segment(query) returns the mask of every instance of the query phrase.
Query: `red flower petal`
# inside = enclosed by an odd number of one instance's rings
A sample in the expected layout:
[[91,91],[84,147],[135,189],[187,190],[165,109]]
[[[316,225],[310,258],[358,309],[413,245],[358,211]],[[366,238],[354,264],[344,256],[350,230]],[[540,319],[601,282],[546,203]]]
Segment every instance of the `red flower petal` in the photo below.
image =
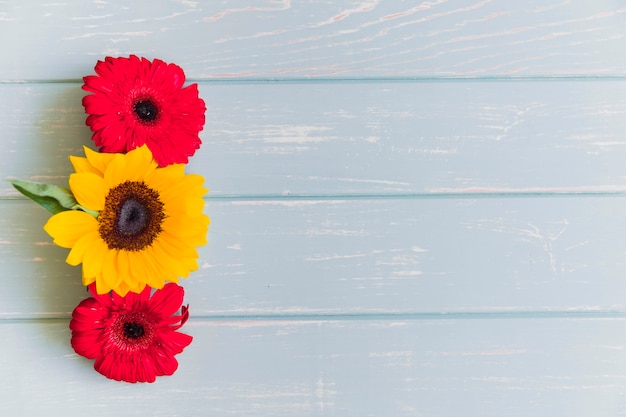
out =
[[[93,284],[89,286],[92,297],[82,301],[73,311],[70,327],[72,331],[71,343],[76,353],[90,359],[95,359],[94,367],[98,372],[111,379],[129,382],[153,382],[157,376],[172,375],[179,365],[174,356],[191,343],[193,337],[176,331],[188,319],[188,308],[181,306],[183,300],[184,290],[176,284],[170,283],[150,296],[152,290],[148,287],[138,294],[130,292],[124,297],[114,294],[106,294],[98,295]],[[180,309],[182,315],[173,315]]]
[[181,333],[177,332],[172,332],[166,336],[167,343],[164,344],[167,348],[170,354],[173,355],[180,353],[193,341],[193,337],[186,334]]
[[100,332],[96,331],[88,332],[74,331],[72,337],[71,341],[71,345],[76,353],[89,359],[94,359],[100,356],[101,351],[98,345],[99,338]]
[[183,288],[173,283],[168,283],[159,291],[155,292],[150,301],[150,310],[154,312],[158,312],[164,316],[170,316],[178,311],[183,301],[184,293]]
[[[174,64],[168,64],[156,58],[152,61],[132,55],[128,58],[122,57],[118,58],[106,57],[104,61],[98,61],[95,67],[96,75],[85,76],[83,89],[90,93],[83,98],[83,105],[88,116],[85,122],[93,132],[92,138],[102,152],[126,152],[146,143],[161,167],[175,163],[186,163],[199,147],[201,143],[199,134],[205,123],[206,104],[199,96],[197,83],[184,87],[185,75],[182,69]],[[135,111],[137,102],[151,102],[155,109],[148,118],[144,113]]]

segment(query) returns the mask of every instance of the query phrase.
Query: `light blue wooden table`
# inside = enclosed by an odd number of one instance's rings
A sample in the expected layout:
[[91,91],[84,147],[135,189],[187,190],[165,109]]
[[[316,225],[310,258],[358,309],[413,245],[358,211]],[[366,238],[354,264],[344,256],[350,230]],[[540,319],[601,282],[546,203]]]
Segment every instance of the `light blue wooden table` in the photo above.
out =
[[131,385],[107,380],[92,370],[92,362],[76,355],[69,344],[69,314],[86,295],[78,270],[63,263],[68,250],[54,246],[42,227],[49,214],[17,195],[7,182],[0,183],[0,415],[5,416],[544,416],[613,416],[626,414],[626,8],[622,2],[603,0],[338,1],[240,0],[208,1],[7,1],[0,2],[0,178],[18,177],[64,185],[71,168],[67,157],[92,144],[82,108],[81,80],[103,56],[136,54],[180,64],[192,82],[197,82],[208,108],[202,146],[187,170],[204,175],[209,189],[206,211],[212,218],[208,245],[200,249],[200,269],[184,282],[192,316],[185,329],[195,340],[179,357],[179,371],[152,384]]

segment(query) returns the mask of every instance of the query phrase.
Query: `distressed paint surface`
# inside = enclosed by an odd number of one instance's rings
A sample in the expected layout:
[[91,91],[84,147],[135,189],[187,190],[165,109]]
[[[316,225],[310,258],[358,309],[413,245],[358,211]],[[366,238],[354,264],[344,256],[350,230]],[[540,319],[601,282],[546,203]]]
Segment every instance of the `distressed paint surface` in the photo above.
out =
[[[431,416],[455,416],[461,414],[488,416],[519,415],[616,416],[626,411],[623,386],[626,376],[624,319],[578,319],[556,318],[402,320],[393,318],[386,320],[282,320],[191,321],[188,331],[195,340],[180,358],[180,368],[174,377],[161,379],[153,385],[129,385],[106,380],[92,370],[92,363],[76,355],[68,345],[69,331],[64,322],[3,323],[4,337],[16,339],[0,359],[0,370],[5,376],[0,382],[3,395],[0,412],[14,416],[51,415],[126,415],[131,410],[138,415],[163,416],[186,416],[190,414],[281,416],[305,415],[378,416],[382,415]],[[30,358],[30,366],[15,367],[14,356]]]
[[[618,226],[626,209],[626,199],[619,197],[546,197],[520,198],[465,198],[314,200],[209,200],[206,211],[212,217],[208,245],[199,248],[200,269],[182,281],[196,316],[326,314],[392,314],[454,312],[597,311],[626,311],[626,281],[624,277],[626,236]],[[63,263],[69,250],[55,246],[42,228],[48,213],[28,201],[10,201],[0,205],[0,263],[5,271],[20,271],[20,278],[10,277],[4,285],[11,290],[0,292],[0,318],[66,317],[86,293],[80,282],[80,268]]]
[[[188,170],[204,175],[212,196],[373,195],[464,193],[536,193],[625,192],[626,182],[623,167],[626,155],[626,81],[581,81],[473,82],[469,81],[417,82],[202,83],[199,89],[209,108],[205,129],[201,134],[204,144],[190,162]],[[5,140],[0,143],[0,152],[13,156],[0,165],[0,176],[26,178],[65,185],[71,169],[68,154],[83,155],[82,146],[93,147],[81,102],[83,94],[79,83],[41,84],[11,84],[0,87],[0,118]],[[8,183],[0,184],[0,196],[18,195]]]
[[295,416],[509,416],[612,416],[626,414],[625,261],[626,64],[626,7],[613,1],[412,1],[344,0],[335,2],[274,0],[176,1],[8,1],[0,1],[0,175],[64,184],[71,169],[67,156],[91,145],[81,103],[81,80],[103,56],[134,53],[178,63],[198,86],[208,108],[202,147],[186,169],[204,175],[210,192],[206,209],[212,220],[208,245],[200,249],[200,269],[184,282],[192,317],[186,329],[196,340],[180,357],[179,372],[152,385],[127,385],[102,379],[69,345],[68,315],[86,295],[78,269],[63,262],[68,250],[54,246],[42,228],[48,216],[44,210],[18,196],[8,183],[0,184],[0,268],[5,286],[0,293],[0,414],[11,416],[123,415],[154,416],[223,415]]
[[0,38],[21,40],[17,42],[2,42],[1,56],[17,58],[5,60],[0,70],[0,79],[16,80],[80,78],[92,70],[92,61],[107,54],[138,54],[166,58],[183,66],[192,78],[223,78],[365,77],[448,76],[590,74],[625,75],[626,59],[622,53],[626,10],[622,3],[607,0],[593,1],[533,0],[511,4],[505,1],[474,0],[398,1],[370,0],[346,0],[334,2],[277,0],[185,1],[165,1],[157,3],[146,0],[125,3],[106,1],[20,2],[12,0],[0,4]]

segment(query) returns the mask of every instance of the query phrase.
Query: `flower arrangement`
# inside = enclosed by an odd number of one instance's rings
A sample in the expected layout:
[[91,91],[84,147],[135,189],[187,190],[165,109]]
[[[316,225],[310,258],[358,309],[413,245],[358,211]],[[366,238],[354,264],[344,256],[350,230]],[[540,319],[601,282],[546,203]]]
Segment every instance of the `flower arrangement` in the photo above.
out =
[[180,66],[130,55],[130,57],[107,57],[95,66],[96,75],[85,76],[83,89],[88,92],[82,102],[87,114],[86,123],[93,133],[92,139],[100,152],[84,147],[85,156],[69,156],[75,172],[68,177],[69,188],[21,180],[10,180],[17,190],[53,213],[43,228],[58,246],[70,249],[66,261],[70,266],[82,265],[82,282],[91,294],[74,309],[70,323],[72,347],[78,354],[95,361],[94,369],[109,379],[130,382],[154,382],[157,376],[172,375],[179,366],[175,356],[191,343],[192,337],[178,331],[189,318],[188,306],[183,306],[184,289],[176,283],[198,268],[196,248],[205,244],[210,220],[203,212],[205,189],[203,176],[185,173],[185,165],[201,144],[199,134],[205,123],[205,103],[199,96],[197,83],[183,87],[185,76]]

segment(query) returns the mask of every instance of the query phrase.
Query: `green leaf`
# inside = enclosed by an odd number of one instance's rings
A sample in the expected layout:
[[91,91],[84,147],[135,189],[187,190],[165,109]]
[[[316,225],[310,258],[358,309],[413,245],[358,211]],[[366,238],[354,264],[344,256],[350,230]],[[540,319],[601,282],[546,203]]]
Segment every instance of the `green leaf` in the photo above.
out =
[[9,180],[14,187],[21,193],[42,206],[53,214],[68,210],[77,209],[82,209],[69,189],[50,184],[46,184],[21,180]]

